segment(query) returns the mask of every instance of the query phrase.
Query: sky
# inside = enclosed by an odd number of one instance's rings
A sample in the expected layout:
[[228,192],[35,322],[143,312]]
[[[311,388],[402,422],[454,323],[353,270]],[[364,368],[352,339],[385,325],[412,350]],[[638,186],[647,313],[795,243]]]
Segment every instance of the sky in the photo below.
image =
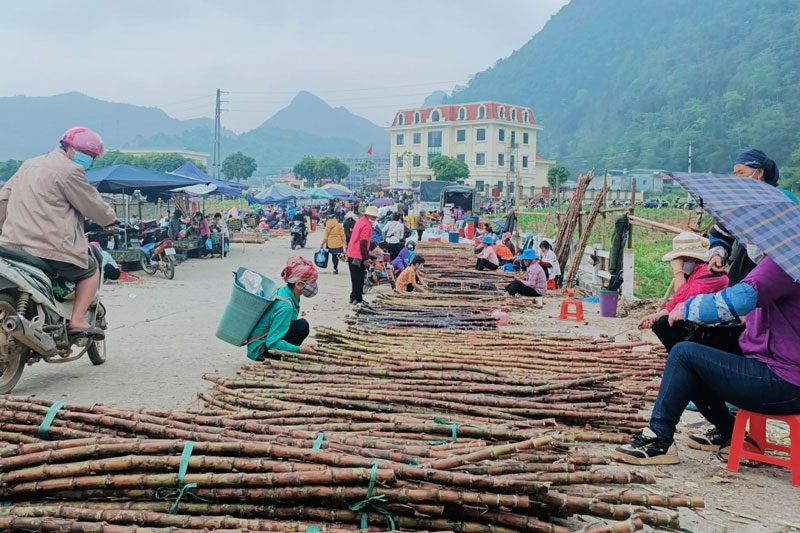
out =
[[525,44],[568,0],[408,0],[401,2],[306,0],[288,1],[246,0],[139,0],[135,2],[60,1],[42,0],[27,2],[0,0],[0,62],[3,72],[0,82],[0,96],[43,96],[76,91],[104,100],[163,108],[170,116],[183,119],[214,115],[214,95],[217,88],[224,90],[222,126],[240,133],[256,127],[287,104],[300,89],[312,92],[336,107],[343,106],[383,127],[398,109],[418,106],[434,89],[448,92]]

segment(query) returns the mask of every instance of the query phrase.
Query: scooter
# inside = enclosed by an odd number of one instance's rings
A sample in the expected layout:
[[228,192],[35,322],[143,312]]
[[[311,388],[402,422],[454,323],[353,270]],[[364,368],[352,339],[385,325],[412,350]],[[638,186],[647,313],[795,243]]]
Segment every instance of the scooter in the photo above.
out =
[[148,275],[153,275],[160,270],[162,271],[167,279],[172,280],[175,274],[175,263],[176,253],[173,241],[168,239],[158,243],[152,243],[142,246],[141,250],[143,254],[141,261],[141,267]]
[[303,249],[306,245],[307,238],[306,223],[296,220],[291,223],[291,247],[293,251],[298,245]]
[[[68,321],[72,313],[73,301],[69,300],[68,287],[63,280],[56,279],[56,274],[46,262],[25,252],[0,247],[0,393],[5,394],[10,392],[18,382],[25,366],[41,361],[52,363],[62,363],[76,360],[86,354],[94,365],[104,364],[106,357],[106,340],[93,336],[68,336]],[[100,299],[104,279],[103,269],[99,267],[100,277],[97,293],[87,312],[86,318],[89,323],[103,330],[107,329],[106,310]],[[102,264],[102,255],[93,245],[88,247],[98,266]],[[76,356],[71,354],[74,345],[81,350]]]

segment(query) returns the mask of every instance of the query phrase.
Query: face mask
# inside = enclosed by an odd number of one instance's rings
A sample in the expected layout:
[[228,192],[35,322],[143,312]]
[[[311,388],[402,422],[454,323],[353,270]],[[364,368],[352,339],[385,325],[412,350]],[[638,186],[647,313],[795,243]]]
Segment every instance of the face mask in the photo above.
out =
[[683,271],[687,276],[691,275],[695,268],[696,264],[696,262],[692,262],[684,261],[683,264]]
[[747,254],[750,260],[757,264],[763,259],[764,255],[763,253],[756,245],[748,243],[746,249]]
[[318,292],[318,285],[315,283],[306,283],[301,290],[302,295],[308,298],[314,297]]
[[77,151],[76,150],[72,160],[82,166],[85,170],[89,170],[93,163],[93,158],[87,155]]

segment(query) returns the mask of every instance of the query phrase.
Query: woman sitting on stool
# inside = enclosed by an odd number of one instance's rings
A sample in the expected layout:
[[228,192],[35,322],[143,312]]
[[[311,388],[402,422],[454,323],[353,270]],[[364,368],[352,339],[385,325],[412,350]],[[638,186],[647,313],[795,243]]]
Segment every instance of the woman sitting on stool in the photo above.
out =
[[505,289],[509,296],[513,297],[519,294],[523,296],[532,297],[542,296],[546,293],[547,279],[543,270],[538,261],[539,257],[533,249],[525,249],[520,257],[520,260],[526,269],[526,278],[523,280],[516,280],[510,283]]
[[487,235],[481,239],[481,245],[476,250],[477,255],[476,270],[481,271],[489,269],[493,271],[499,269],[499,260],[493,246],[493,238]]

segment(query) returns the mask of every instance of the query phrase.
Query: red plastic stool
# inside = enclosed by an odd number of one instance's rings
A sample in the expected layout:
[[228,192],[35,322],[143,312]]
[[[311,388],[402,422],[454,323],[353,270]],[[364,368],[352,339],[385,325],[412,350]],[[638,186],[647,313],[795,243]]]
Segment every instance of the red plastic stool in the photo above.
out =
[[[734,472],[738,472],[741,459],[746,459],[789,468],[791,472],[791,482],[793,486],[800,487],[800,414],[784,416],[754,413],[740,408],[737,414],[732,437],[727,469]],[[791,443],[790,447],[782,446],[768,442],[766,436],[766,423],[768,419],[783,421],[789,425]],[[763,453],[756,453],[745,450],[745,431],[749,422],[749,437],[758,444]],[[789,459],[784,459],[772,456],[766,455],[766,449],[771,449],[789,453]]]
[[[574,318],[579,321],[581,321],[584,319],[583,314],[582,302],[578,300],[563,300],[561,306],[560,319],[563,320],[567,318]],[[574,307],[574,312],[570,312],[570,307]]]
[[556,283],[555,279],[548,279],[547,282],[547,289],[550,290],[556,290]]

